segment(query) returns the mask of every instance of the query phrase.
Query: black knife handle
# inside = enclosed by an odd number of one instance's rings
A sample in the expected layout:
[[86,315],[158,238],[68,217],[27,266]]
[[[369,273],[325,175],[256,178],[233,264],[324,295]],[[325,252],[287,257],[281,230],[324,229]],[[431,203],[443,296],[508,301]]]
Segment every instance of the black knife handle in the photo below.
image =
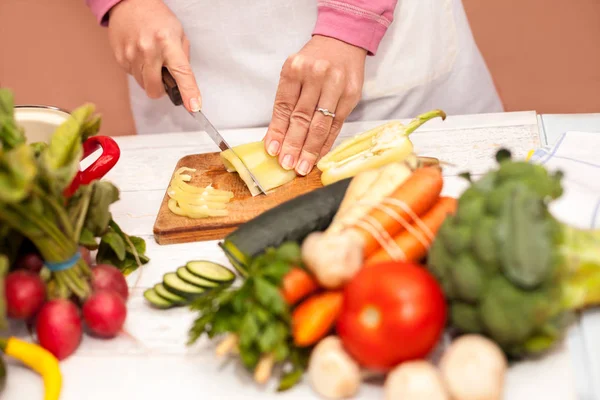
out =
[[183,101],[177,83],[167,68],[163,66],[162,69],[162,79],[165,90],[168,96],[174,105],[178,106],[183,104]]

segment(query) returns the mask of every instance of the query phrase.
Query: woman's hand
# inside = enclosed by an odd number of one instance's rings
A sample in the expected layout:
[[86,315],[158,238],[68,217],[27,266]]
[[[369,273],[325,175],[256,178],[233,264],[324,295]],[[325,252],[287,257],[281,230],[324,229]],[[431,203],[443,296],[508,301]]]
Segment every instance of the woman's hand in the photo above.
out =
[[123,0],[111,9],[109,17],[109,39],[116,58],[121,67],[134,77],[150,98],[158,98],[165,94],[161,72],[162,66],[166,66],[176,81],[186,108],[191,111],[198,111],[201,106],[201,96],[189,62],[189,43],[179,20],[161,0]]
[[[365,62],[367,51],[336,39],[315,35],[299,52],[289,57],[283,66],[274,104],[272,119],[264,140],[267,152],[273,156],[278,155],[280,164],[286,169],[295,169],[298,174],[305,175],[309,173],[317,161],[329,151],[339,133],[344,121],[359,102],[363,86]],[[334,113],[335,117],[325,115],[317,108],[322,108]]]

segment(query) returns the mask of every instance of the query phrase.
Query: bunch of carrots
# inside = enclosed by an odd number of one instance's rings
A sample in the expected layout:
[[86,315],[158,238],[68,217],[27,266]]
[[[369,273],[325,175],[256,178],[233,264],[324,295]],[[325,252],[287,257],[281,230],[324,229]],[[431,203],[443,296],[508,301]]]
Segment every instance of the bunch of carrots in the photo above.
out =
[[[376,204],[350,228],[358,232],[364,243],[363,252],[364,258],[363,269],[380,262],[392,261],[419,262],[423,260],[440,227],[447,215],[455,213],[458,201],[454,198],[442,196],[443,180],[441,169],[437,167],[423,167],[417,169],[389,195]],[[316,279],[307,271],[299,267],[293,269],[284,277],[281,292],[287,303],[294,307],[292,315],[292,332],[295,344],[300,347],[312,346],[326,336],[334,326],[341,311],[343,300],[343,288],[331,290],[321,288]]]

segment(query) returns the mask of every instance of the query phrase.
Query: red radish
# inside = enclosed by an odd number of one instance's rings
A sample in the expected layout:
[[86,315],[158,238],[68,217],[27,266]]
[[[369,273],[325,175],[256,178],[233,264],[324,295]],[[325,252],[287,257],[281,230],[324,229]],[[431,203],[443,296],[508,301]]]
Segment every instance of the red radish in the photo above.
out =
[[44,263],[43,259],[37,254],[33,253],[28,253],[18,258],[15,264],[17,269],[21,269],[30,271],[35,273],[39,273],[43,267]]
[[18,270],[8,274],[5,279],[5,294],[7,306],[7,313],[10,318],[19,319],[27,319],[33,316],[42,306],[46,297],[46,291],[44,283],[38,274],[24,270]]
[[107,338],[114,337],[121,329],[126,319],[127,311],[123,298],[117,293],[113,291],[104,290],[93,293],[83,305],[83,317],[86,324],[92,333],[98,336]]
[[125,302],[128,298],[128,286],[124,276],[119,269],[113,266],[105,264],[101,264],[92,268],[92,287],[94,291],[98,291],[105,290],[117,292],[122,297]]
[[78,347],[81,341],[83,330],[79,311],[76,305],[70,301],[63,299],[55,299],[44,304],[37,317],[36,330],[39,344],[53,354],[57,359],[62,360],[73,354]]
[[80,246],[79,250],[82,258],[84,259],[86,263],[90,266],[93,264],[90,250],[82,246]]

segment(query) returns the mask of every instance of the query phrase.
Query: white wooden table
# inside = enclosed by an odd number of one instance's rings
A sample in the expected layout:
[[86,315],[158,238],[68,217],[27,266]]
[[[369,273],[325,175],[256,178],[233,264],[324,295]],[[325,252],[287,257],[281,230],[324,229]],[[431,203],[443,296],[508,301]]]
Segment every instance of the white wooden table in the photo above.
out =
[[[153,240],[152,227],[174,167],[180,158],[188,154],[217,151],[204,133],[171,133],[169,134],[122,137],[117,139],[122,152],[121,160],[106,178],[116,184],[121,190],[121,200],[112,207],[113,216],[127,233],[144,237],[151,262],[128,278],[131,288],[126,329],[129,334],[110,340],[100,340],[85,336],[78,352],[61,364],[64,380],[62,400],[118,400],[195,398],[210,399],[240,399],[259,398],[304,399],[317,398],[305,384],[281,395],[275,394],[272,385],[262,388],[255,386],[249,376],[235,363],[224,363],[214,356],[214,349],[204,341],[193,347],[186,347],[187,332],[195,315],[184,308],[165,311],[154,310],[145,304],[141,292],[161,280],[163,274],[174,270],[188,260],[201,258],[228,264],[215,242],[190,243],[177,245],[160,246]],[[528,151],[541,145],[535,112],[499,114],[449,117],[443,122],[438,119],[429,122],[411,137],[420,155],[434,156],[459,166],[459,168],[446,168],[444,194],[456,196],[467,186],[457,174],[467,169],[477,176],[494,165],[494,153],[501,146],[506,146],[518,157],[525,157]],[[539,362],[521,362],[509,370],[505,399],[526,400],[535,398],[565,400],[575,399],[571,359],[565,344]],[[34,400],[42,398],[42,383],[37,374],[9,362],[9,378],[2,400]],[[221,132],[231,145],[262,139],[265,128]],[[352,136],[384,121],[346,123],[340,138]],[[379,386],[362,385],[359,399],[382,399]],[[14,325],[13,332],[26,336],[24,327]]]

